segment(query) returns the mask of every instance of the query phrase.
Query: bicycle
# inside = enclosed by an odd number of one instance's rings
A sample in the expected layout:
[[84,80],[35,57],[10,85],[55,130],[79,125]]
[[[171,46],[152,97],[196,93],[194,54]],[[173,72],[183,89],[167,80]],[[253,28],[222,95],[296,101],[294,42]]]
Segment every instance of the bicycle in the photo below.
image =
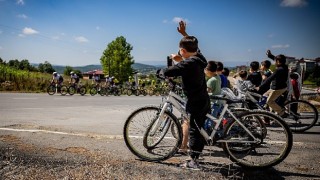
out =
[[[287,157],[291,150],[293,141],[292,134],[287,124],[278,116],[270,112],[263,110],[247,110],[237,115],[228,108],[229,104],[235,103],[239,103],[239,100],[235,101],[220,97],[211,97],[223,101],[223,109],[218,119],[207,113],[207,117],[215,122],[214,128],[208,133],[203,127],[203,125],[197,125],[208,146],[212,146],[216,144],[221,144],[226,156],[236,163],[245,168],[256,169],[263,169],[277,165]],[[185,118],[189,120],[189,116],[185,109],[185,100],[171,90],[168,95],[164,104],[160,107],[154,106],[148,106],[140,108],[131,113],[127,119],[124,126],[123,132],[125,143],[129,150],[136,156],[143,160],[152,161],[163,161],[175,155],[180,147],[182,142],[182,134],[181,125],[176,115],[171,112],[171,107],[173,107]],[[267,132],[265,135],[260,122],[262,118],[270,118],[274,125],[267,127]],[[218,127],[221,125],[227,113],[231,117],[228,123],[224,126],[223,135],[217,137]]]
[[115,96],[120,96],[121,94],[120,88],[118,86],[114,85],[111,85],[105,88],[105,90],[106,93],[105,94],[107,95],[111,94]]
[[71,84],[68,88],[68,93],[71,95],[75,95],[73,94],[78,93],[82,96],[84,96],[86,93],[86,89],[80,82],[79,84],[75,83],[69,83]]
[[60,85],[54,82],[50,82],[52,83],[47,87],[47,93],[50,95],[54,95],[55,93],[59,93],[64,96],[65,95],[68,93],[68,87],[65,85]]
[[[283,94],[278,100],[280,106],[284,107],[285,111],[288,115],[288,117],[283,118],[293,132],[303,132],[311,128],[315,125],[318,120],[318,112],[315,106],[310,103],[310,102],[303,100],[283,100],[287,98]],[[262,109],[266,110],[266,98],[259,94],[254,92],[248,91],[244,92],[246,93],[238,93],[244,98],[246,103],[243,104],[245,108],[253,108]],[[255,98],[256,96],[258,100]]]
[[101,94],[99,95],[104,96],[106,93],[106,89],[100,86],[100,84],[95,84],[94,86],[93,84],[93,88],[92,86],[90,90],[90,95],[93,96],[97,94]]

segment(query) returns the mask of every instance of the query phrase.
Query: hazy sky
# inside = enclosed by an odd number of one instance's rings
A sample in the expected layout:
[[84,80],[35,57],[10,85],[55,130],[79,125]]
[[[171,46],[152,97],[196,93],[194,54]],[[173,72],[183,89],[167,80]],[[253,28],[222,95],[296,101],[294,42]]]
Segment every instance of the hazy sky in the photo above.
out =
[[208,60],[220,60],[229,66],[245,64],[254,60],[261,61],[266,58],[265,52],[268,48],[275,54],[283,54],[299,58],[313,58],[320,57],[320,0],[314,0],[0,0],[0,57],[4,60],[19,59],[17,60],[27,59],[33,63],[41,63],[48,60],[51,64],[75,66],[93,64],[99,64],[102,53],[106,48],[108,44],[120,36],[124,36],[133,47],[131,54],[136,62],[150,64],[165,64],[167,55],[178,52],[178,43],[182,36],[176,32],[177,22],[182,19],[187,22],[187,32],[197,37],[199,41],[199,47]]

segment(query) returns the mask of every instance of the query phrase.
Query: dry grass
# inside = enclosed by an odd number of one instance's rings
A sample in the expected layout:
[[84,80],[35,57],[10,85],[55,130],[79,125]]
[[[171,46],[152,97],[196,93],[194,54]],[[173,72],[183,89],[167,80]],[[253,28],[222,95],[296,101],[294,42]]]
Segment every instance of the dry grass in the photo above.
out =
[[221,175],[216,172],[206,172],[202,171],[195,174],[193,171],[183,171],[173,162],[159,163],[139,161],[134,159],[128,161],[112,154],[103,154],[91,153],[86,151],[76,150],[76,148],[71,148],[62,152],[62,156],[58,155],[58,157],[54,156],[43,155],[43,153],[31,155],[11,147],[9,147],[0,149],[0,179],[71,179],[200,179],[215,179],[214,177],[220,177],[224,179]]

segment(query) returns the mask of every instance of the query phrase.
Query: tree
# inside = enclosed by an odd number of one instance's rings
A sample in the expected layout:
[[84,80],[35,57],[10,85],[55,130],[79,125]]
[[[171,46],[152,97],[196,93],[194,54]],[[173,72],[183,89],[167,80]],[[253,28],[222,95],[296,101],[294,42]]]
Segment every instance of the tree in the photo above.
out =
[[80,78],[83,78],[82,72],[79,70],[74,70],[74,73],[78,75],[77,76]]
[[40,63],[38,67],[39,71],[43,73],[51,73],[55,72],[55,71],[52,66],[48,61],[45,61],[44,64]]
[[107,75],[116,77],[120,82],[128,80],[128,77],[133,74],[133,70],[131,66],[134,62],[133,58],[131,55],[131,51],[133,48],[130,44],[126,42],[126,40],[123,36],[119,36],[121,37],[118,37],[113,41],[107,45],[107,47],[104,51],[102,56],[100,59],[101,64],[103,69],[103,72]]
[[19,69],[20,63],[17,59],[13,60],[9,60],[8,64],[9,66],[14,68]]
[[64,75],[70,75],[70,72],[75,70],[70,66],[66,66],[64,71]]
[[0,64],[4,64],[5,66],[6,62],[1,58],[0,59]]

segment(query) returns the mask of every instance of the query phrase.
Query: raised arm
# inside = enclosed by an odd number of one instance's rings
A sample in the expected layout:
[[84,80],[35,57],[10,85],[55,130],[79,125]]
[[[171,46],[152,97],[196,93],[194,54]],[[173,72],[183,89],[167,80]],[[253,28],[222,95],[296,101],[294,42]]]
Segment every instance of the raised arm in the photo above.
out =
[[188,36],[188,34],[186,32],[186,22],[182,21],[180,21],[179,24],[178,28],[177,26],[177,31],[183,36]]
[[267,50],[266,54],[270,59],[275,60],[275,56],[272,54],[270,50]]

